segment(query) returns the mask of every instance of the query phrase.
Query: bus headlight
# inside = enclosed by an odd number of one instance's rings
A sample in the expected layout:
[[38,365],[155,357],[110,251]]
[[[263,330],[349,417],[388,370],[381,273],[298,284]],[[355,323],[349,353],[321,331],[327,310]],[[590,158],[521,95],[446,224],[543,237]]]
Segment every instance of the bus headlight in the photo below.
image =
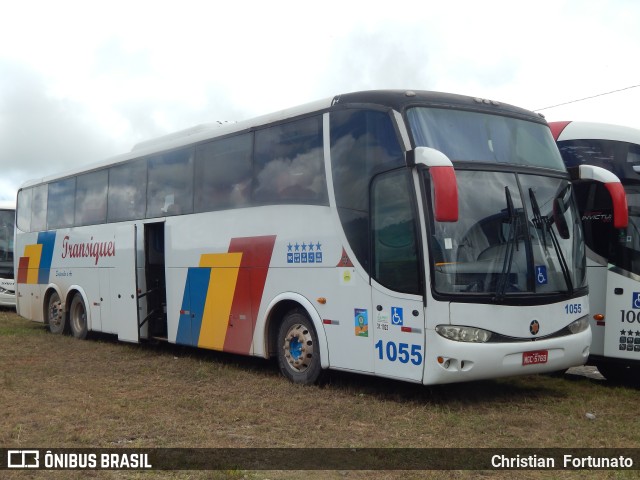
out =
[[572,334],[575,334],[581,332],[585,330],[589,327],[589,323],[588,316],[584,316],[568,325],[567,329],[568,328]]
[[436,332],[442,336],[448,339],[461,342],[482,343],[488,342],[493,333],[482,329],[471,327],[444,325],[438,325],[436,328]]

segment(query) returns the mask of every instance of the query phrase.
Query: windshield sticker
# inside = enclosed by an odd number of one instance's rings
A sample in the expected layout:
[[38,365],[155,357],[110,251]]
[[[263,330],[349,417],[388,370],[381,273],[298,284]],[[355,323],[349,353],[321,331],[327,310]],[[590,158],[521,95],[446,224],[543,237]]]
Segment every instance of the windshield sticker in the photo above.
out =
[[535,267],[536,271],[536,283],[539,285],[545,285],[548,283],[547,270],[546,266],[542,265],[543,266],[537,266]]

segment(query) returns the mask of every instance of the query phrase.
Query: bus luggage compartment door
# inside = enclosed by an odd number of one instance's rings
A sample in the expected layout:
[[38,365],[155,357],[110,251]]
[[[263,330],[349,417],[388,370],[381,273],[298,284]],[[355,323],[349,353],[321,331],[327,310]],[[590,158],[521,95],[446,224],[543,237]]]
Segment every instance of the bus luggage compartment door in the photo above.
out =
[[137,343],[139,342],[138,315],[136,268],[136,225],[125,225],[117,228],[115,241],[116,245],[116,265],[110,272],[111,317],[119,340]]

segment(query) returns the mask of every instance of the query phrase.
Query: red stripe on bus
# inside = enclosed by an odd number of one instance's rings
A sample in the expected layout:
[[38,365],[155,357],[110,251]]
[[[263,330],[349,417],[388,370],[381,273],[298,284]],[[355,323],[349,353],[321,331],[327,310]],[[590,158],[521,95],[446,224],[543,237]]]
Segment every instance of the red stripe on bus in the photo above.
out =
[[18,270],[17,283],[22,284],[26,284],[28,275],[29,257],[20,257],[19,260]]
[[250,354],[254,330],[275,243],[276,236],[270,236],[235,238],[231,240],[228,253],[242,253],[242,258],[235,289],[229,320],[229,327],[226,334],[223,350],[230,352],[244,354]]

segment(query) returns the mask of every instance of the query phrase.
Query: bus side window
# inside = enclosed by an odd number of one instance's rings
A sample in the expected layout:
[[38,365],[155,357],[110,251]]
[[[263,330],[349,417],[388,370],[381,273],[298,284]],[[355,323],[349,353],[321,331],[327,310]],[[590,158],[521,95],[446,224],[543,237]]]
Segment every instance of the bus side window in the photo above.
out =
[[112,167],[109,170],[108,213],[108,221],[111,222],[140,219],[144,217],[146,205],[147,166],[145,159],[139,159],[134,161]]
[[369,184],[373,175],[383,169],[391,169],[405,165],[404,156],[394,126],[388,113],[382,111],[355,109],[332,111],[330,121],[331,164],[336,203],[343,230],[358,261],[368,273],[370,273],[369,258],[370,251],[368,230],[369,202]]
[[37,186],[33,188],[33,190],[31,224],[31,231],[41,231],[46,230],[47,210],[48,184],[42,184],[44,185]]
[[255,203],[264,205],[268,204],[291,203],[317,205],[328,205],[328,199],[324,166],[321,116],[315,116],[263,129],[256,132],[254,164],[255,174],[254,192],[253,196]]
[[147,209],[146,214],[147,218],[167,215],[171,215],[191,213],[193,209],[193,147],[188,147],[159,155],[149,158],[148,165]]
[[75,225],[79,226],[103,223],[106,221],[107,205],[108,170],[100,170],[93,172],[77,176],[75,211]]
[[50,183],[48,188],[47,211],[47,228],[52,229],[73,226],[74,221],[75,203],[75,192],[76,178],[74,177]]
[[33,188],[28,188],[19,191],[17,201],[17,228],[23,232],[27,232],[31,231],[31,216],[32,206]]
[[247,133],[205,143],[197,147],[195,160],[194,211],[199,212],[244,207],[250,205],[250,194],[252,175],[252,155],[253,133]]

